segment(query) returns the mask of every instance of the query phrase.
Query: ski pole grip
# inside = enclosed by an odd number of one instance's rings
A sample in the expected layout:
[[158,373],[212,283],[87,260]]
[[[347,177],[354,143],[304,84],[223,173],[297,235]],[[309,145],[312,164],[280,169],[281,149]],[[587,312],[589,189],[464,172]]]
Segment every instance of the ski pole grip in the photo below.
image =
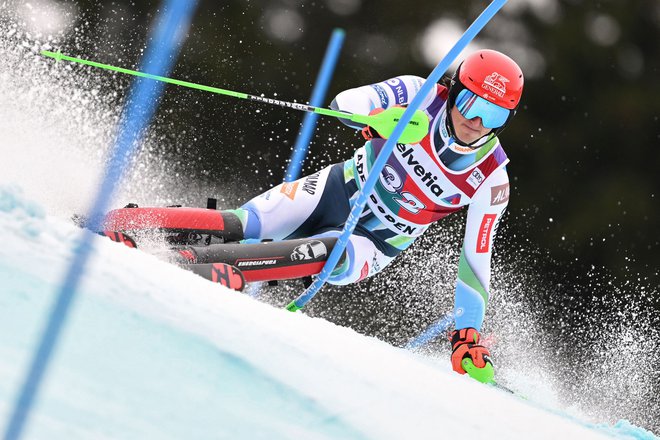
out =
[[297,312],[297,311],[302,309],[302,307],[300,307],[295,303],[297,302],[293,301],[286,306],[286,310],[290,311],[291,312]]
[[494,382],[494,368],[491,362],[487,360],[485,367],[481,368],[476,367],[473,362],[470,358],[466,358],[462,360],[462,364],[463,368],[470,377],[482,383],[489,384]]

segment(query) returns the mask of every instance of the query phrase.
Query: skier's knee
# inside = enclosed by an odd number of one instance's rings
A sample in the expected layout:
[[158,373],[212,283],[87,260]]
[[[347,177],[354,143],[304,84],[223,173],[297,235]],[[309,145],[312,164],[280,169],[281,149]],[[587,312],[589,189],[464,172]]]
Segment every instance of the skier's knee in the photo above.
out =
[[248,202],[236,211],[242,211],[241,220],[244,231],[244,235],[246,239],[260,239],[262,227],[261,217],[258,210]]
[[[373,264],[377,259],[375,246],[368,238],[351,234],[342,258],[330,276],[328,282],[335,285],[345,285],[357,282],[375,273]],[[339,231],[335,234],[339,235]]]

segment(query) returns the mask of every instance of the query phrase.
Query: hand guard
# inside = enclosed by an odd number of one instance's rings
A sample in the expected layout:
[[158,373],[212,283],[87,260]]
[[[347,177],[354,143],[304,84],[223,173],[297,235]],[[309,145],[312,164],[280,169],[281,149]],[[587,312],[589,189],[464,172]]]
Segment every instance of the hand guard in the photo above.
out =
[[[367,141],[371,140],[375,138],[385,138],[381,134],[372,127],[366,125],[361,131],[362,135]],[[369,116],[377,115],[387,109],[384,108],[375,108],[369,112]],[[391,107],[405,108],[407,106],[399,105],[395,105]]]
[[462,364],[463,359],[467,358],[471,359],[475,367],[480,368],[485,368],[487,363],[492,364],[489,351],[486,347],[479,345],[480,335],[476,329],[472,328],[456,329],[451,333],[451,340],[453,352],[451,356],[452,366],[453,370],[461,374],[467,374]]
[[[361,131],[363,138],[368,141],[377,138],[383,138],[374,128],[367,125]],[[369,116],[377,115],[385,110],[384,108],[375,108],[369,112]]]

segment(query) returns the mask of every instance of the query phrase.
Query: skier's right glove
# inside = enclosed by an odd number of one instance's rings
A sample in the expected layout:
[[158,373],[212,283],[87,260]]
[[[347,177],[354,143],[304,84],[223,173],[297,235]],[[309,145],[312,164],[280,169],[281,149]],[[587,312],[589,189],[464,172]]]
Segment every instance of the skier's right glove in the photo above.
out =
[[473,328],[456,329],[451,333],[452,353],[451,358],[453,370],[461,374],[467,373],[463,367],[463,359],[469,358],[476,368],[485,368],[487,362],[492,364],[489,352],[487,348],[479,344],[480,336],[479,332]]

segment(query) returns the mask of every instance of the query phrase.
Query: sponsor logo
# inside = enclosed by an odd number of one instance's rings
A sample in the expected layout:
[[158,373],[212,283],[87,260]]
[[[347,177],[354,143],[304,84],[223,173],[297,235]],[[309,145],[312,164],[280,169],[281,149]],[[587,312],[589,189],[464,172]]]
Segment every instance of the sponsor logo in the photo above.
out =
[[375,252],[372,261],[372,269],[373,273],[377,273],[380,272],[381,268],[378,262],[377,254]]
[[377,93],[380,99],[381,105],[382,108],[386,108],[389,103],[389,99],[386,92],[384,88],[377,84],[375,84],[371,86]]
[[479,168],[474,168],[471,172],[468,178],[467,179],[467,183],[472,187],[475,189],[485,180],[485,178],[483,174]]
[[310,112],[314,112],[314,107],[303,104],[298,103],[294,103],[268,98],[257,96],[252,95],[248,95],[248,98],[252,100],[266,103],[295,109]]
[[[391,214],[389,210],[381,204],[379,199],[373,194],[370,194],[369,199],[372,204],[370,207],[379,220],[384,223],[391,230],[400,232],[405,235],[412,236],[420,235],[424,229],[402,221]],[[358,152],[356,155],[356,169],[359,179],[362,184],[366,181],[366,177],[364,173],[364,155]],[[349,215],[347,222],[355,221],[355,218]]]
[[497,215],[495,214],[485,214],[482,220],[477,241],[476,252],[479,253],[485,253],[489,252],[490,246],[490,237]]
[[399,143],[396,147],[401,154],[404,163],[412,167],[412,173],[421,178],[421,183],[425,186],[430,189],[431,193],[436,196],[440,196],[444,190],[437,184],[438,176],[427,170],[415,157],[413,153],[414,151],[414,147]]
[[497,205],[506,203],[509,199],[510,191],[510,186],[508,182],[506,184],[495,186],[491,188],[491,205]]
[[455,194],[453,195],[442,199],[443,202],[452,205],[456,205],[460,203],[461,199],[461,195],[459,194]]
[[274,190],[275,189],[270,189],[272,190],[269,190],[259,196],[258,197],[265,200],[270,200],[271,197]]
[[308,260],[312,260],[317,258],[321,258],[327,256],[327,249],[323,242],[318,240],[314,240],[295,247],[291,255],[291,260],[295,261]]
[[501,75],[496,72],[494,72],[485,78],[482,84],[482,88],[500,97],[504,96],[506,92],[506,83],[510,82],[507,78]]
[[408,97],[407,92],[401,80],[395,78],[387,81],[386,84],[390,87],[394,94],[397,104],[402,104],[406,103]]
[[303,183],[302,190],[307,193],[311,195],[315,195],[319,178],[320,176],[320,171],[306,177]]
[[446,117],[447,117],[445,112],[443,119],[440,122],[441,138],[442,136],[443,140],[448,138],[450,137],[447,128]]
[[409,224],[400,221],[388,212],[384,207],[380,205],[378,200],[373,194],[369,196],[372,203],[373,203],[376,210],[385,220],[388,223],[397,230],[407,235],[414,235],[418,232],[418,228]]
[[416,215],[421,210],[426,208],[425,204],[423,203],[409,192],[402,192],[400,197],[394,197],[393,199],[406,210]]
[[212,266],[212,281],[219,283],[231,289],[242,291],[245,282],[242,276],[236,268],[223,263],[214,263]]
[[363,182],[367,179],[364,178],[364,165],[363,161],[364,157],[361,153],[357,155],[356,167],[356,171],[357,171],[360,178],[361,182]]
[[464,146],[462,146],[454,142],[450,146],[451,149],[456,152],[460,154],[465,154],[474,153],[475,151],[474,149]]
[[262,259],[260,260],[245,260],[237,262],[236,266],[239,267],[254,267],[274,265],[278,263],[276,259]]
[[369,272],[369,267],[367,262],[365,262],[361,270],[360,275],[360,276],[357,281],[360,281],[368,276]]
[[212,282],[219,283],[226,287],[230,285],[227,270],[227,265],[220,263],[218,264],[213,264],[211,270]]
[[283,194],[287,197],[292,200],[294,200],[296,191],[298,186],[298,182],[294,182],[292,183],[286,183],[282,184],[280,191]]
[[393,193],[402,187],[403,183],[402,179],[391,165],[385,165],[382,172],[380,176],[380,181],[384,188],[389,192]]

